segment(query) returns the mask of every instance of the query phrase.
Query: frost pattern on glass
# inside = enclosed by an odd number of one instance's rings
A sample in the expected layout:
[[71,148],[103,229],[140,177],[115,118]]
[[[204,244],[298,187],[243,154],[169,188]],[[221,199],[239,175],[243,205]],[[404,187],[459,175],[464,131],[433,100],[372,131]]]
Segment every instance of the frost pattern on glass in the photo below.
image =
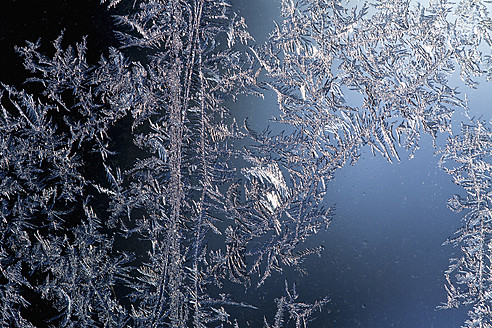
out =
[[[208,0],[173,1],[135,0],[130,14],[115,16],[122,49],[110,48],[97,64],[87,63],[85,39],[73,46],[62,47],[63,33],[53,43],[52,57],[39,52],[40,41],[17,48],[32,76],[27,82],[43,91],[35,96],[9,85],[1,84],[0,115],[0,235],[0,325],[19,327],[51,326],[66,327],[239,327],[243,323],[233,316],[239,311],[260,311],[255,305],[228,294],[230,286],[265,288],[269,277],[291,266],[303,274],[302,263],[307,256],[322,254],[323,246],[305,247],[304,241],[329,227],[334,208],[325,204],[326,186],[337,169],[356,161],[364,144],[390,161],[400,159],[399,144],[412,156],[418,150],[421,133],[451,132],[451,115],[455,109],[467,108],[467,101],[447,80],[457,65],[464,83],[476,88],[476,77],[492,75],[491,59],[481,53],[490,49],[492,24],[483,1],[463,0],[456,4],[431,0],[427,7],[403,1],[375,0],[356,8],[337,0],[282,0],[282,18],[264,45],[255,45],[244,20],[232,12],[228,1]],[[448,243],[461,246],[464,256],[453,260],[447,273],[448,306],[473,305],[467,327],[490,327],[490,173],[491,131],[480,119],[463,125],[461,134],[451,137],[442,152],[441,165],[467,193],[466,197],[456,195],[447,203],[453,211],[469,210],[464,219],[465,226]],[[242,125],[231,118],[225,103],[243,93],[261,96],[266,89],[277,94],[279,114],[264,132],[255,131],[246,120]],[[295,287],[285,283],[285,295],[276,297],[277,313],[264,316],[263,327],[306,327],[316,312],[329,302],[323,295],[313,304],[302,303]],[[131,50],[148,51],[146,59],[132,60]],[[46,313],[36,313],[36,302],[46,304]],[[110,8],[119,7],[120,0],[102,1]],[[239,149],[234,141],[246,139],[248,145]],[[356,94],[362,96],[360,105],[352,97]],[[277,126],[286,127],[285,132],[275,133]]]
[[[48,325],[64,327],[163,327],[195,327],[240,326],[229,313],[231,309],[259,310],[254,306],[228,296],[224,284],[262,285],[273,270],[281,271],[282,265],[299,266],[303,257],[320,253],[321,248],[301,248],[302,239],[319,230],[320,223],[297,217],[296,222],[275,219],[271,212],[277,211],[276,218],[281,216],[284,198],[290,197],[290,190],[277,163],[264,159],[264,165],[245,169],[248,187],[239,182],[241,172],[230,165],[232,161],[242,158],[242,152],[234,146],[234,141],[247,135],[228,115],[224,102],[244,92],[258,94],[255,78],[258,69],[245,45],[253,40],[246,30],[245,21],[230,11],[230,4],[224,1],[135,1],[136,11],[115,18],[122,28],[117,32],[123,48],[148,48],[151,55],[144,62],[132,61],[120,50],[113,48],[94,65],[87,63],[85,39],[74,47],[62,47],[63,35],[53,42],[54,53],[52,57],[39,53],[40,41],[17,48],[32,76],[28,82],[45,90],[37,97],[2,84],[1,145],[1,199],[2,209],[1,280],[1,325],[23,327]],[[285,303],[291,316],[284,321],[306,324],[311,314],[327,301],[312,304],[298,303],[296,292]],[[121,150],[118,138],[125,135],[131,136],[133,147]],[[43,302],[50,311],[38,314],[32,302]],[[259,248],[254,247],[270,237],[270,242]],[[108,7],[118,6],[119,1],[109,1]]]
[[473,305],[473,309],[469,313],[470,319],[466,322],[464,327],[492,327],[492,314],[490,307],[492,293],[491,278],[491,241],[492,229],[491,222],[492,214],[491,210],[492,200],[491,196],[492,178],[492,131],[489,124],[480,120],[473,120],[469,123],[462,125],[461,134],[449,138],[446,146],[442,151],[440,163],[446,172],[452,176],[454,183],[464,188],[467,196],[454,195],[448,202],[449,208],[455,212],[467,211],[463,218],[463,227],[445,242],[460,247],[463,253],[462,257],[450,259],[451,264],[446,273],[448,300],[442,307],[451,308],[463,305]]
[[[487,14],[481,6],[475,18],[467,18],[467,22],[482,32],[471,41],[461,24],[452,24],[449,15],[452,6],[445,1],[431,1],[427,9],[420,5],[410,6],[408,1],[377,1],[348,9],[342,5],[342,1],[282,1],[283,20],[272,33],[266,45],[253,49],[268,78],[263,83],[277,93],[281,114],[278,121],[306,129],[315,140],[330,140],[330,133],[354,139],[354,146],[368,144],[375,153],[380,153],[389,160],[399,159],[396,144],[402,145],[410,151],[410,157],[419,147],[420,132],[424,131],[434,136],[439,132],[450,132],[450,118],[455,108],[466,107],[466,101],[448,82],[448,77],[458,63],[461,68],[462,79],[472,85],[471,77],[485,73],[485,59],[480,54],[481,39],[489,40]],[[363,95],[363,104],[356,104],[348,99],[355,94]],[[318,152],[327,147],[314,141],[313,151]],[[465,15],[462,2],[456,11],[460,17]]]
[[[418,149],[421,133],[426,132],[435,138],[441,132],[451,133],[451,116],[455,110],[469,110],[467,101],[447,79],[455,70],[459,70],[461,78],[466,85],[473,88],[478,86],[476,77],[491,76],[490,56],[483,55],[491,50],[490,32],[492,28],[491,20],[484,1],[432,1],[426,6],[405,1],[379,0],[363,3],[360,8],[350,6],[341,1],[297,1],[283,0],[282,5],[282,21],[276,25],[265,45],[252,47],[253,52],[264,70],[265,76],[260,84],[276,93],[280,112],[277,122],[293,127],[294,132],[272,136],[268,130],[263,135],[251,134],[259,143],[264,155],[277,156],[284,169],[290,173],[299,172],[298,177],[305,176],[323,186],[336,168],[357,160],[360,147],[366,145],[389,160],[400,160],[398,145],[406,149],[411,159]],[[490,327],[491,315],[488,285],[491,263],[487,249],[490,212],[490,149],[491,135],[484,122],[464,123],[462,134],[450,138],[441,160],[452,159],[463,165],[458,169],[445,169],[468,193],[467,199],[456,196],[448,202],[451,209],[474,208],[465,218],[465,227],[450,242],[461,247],[464,254],[461,259],[455,259],[447,273],[449,297],[447,307],[474,304],[467,327]],[[360,105],[354,95],[362,96]],[[320,175],[309,175],[310,169]],[[457,274],[455,278],[450,277],[452,272]]]

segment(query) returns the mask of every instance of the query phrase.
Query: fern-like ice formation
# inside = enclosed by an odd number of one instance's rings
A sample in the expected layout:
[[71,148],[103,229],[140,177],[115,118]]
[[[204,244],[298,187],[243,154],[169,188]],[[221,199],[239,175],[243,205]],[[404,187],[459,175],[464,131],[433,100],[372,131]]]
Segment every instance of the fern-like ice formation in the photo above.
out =
[[[1,302],[2,326],[121,327],[180,327],[239,326],[230,316],[228,308],[257,309],[252,305],[230,298],[221,289],[227,281],[249,286],[254,272],[262,270],[261,284],[273,269],[281,269],[275,258],[281,256],[286,265],[298,265],[303,257],[321,250],[297,250],[301,240],[321,225],[306,219],[291,225],[308,230],[294,233],[265,214],[242,213],[264,194],[241,204],[240,195],[245,189],[238,181],[239,173],[230,163],[242,154],[232,143],[245,135],[229,117],[224,101],[244,92],[256,94],[254,61],[244,45],[252,41],[243,19],[231,12],[229,3],[224,1],[136,1],[132,14],[116,16],[122,48],[145,48],[152,54],[144,62],[132,61],[120,50],[113,49],[94,66],[86,62],[86,40],[73,47],[62,48],[62,35],[53,43],[55,52],[51,58],[39,52],[39,41],[17,49],[25,61],[25,66],[34,76],[27,81],[44,89],[38,98],[3,84],[1,135],[2,141],[2,185]],[[264,169],[248,170],[257,188],[272,187],[268,200],[271,209],[280,206],[281,197],[288,197],[289,189],[275,163],[267,163]],[[257,259],[251,260],[254,244],[281,231],[283,247],[273,248],[273,243],[268,244]],[[133,139],[134,147],[121,150],[117,139],[126,134]],[[304,320],[322,303],[302,304]],[[32,301],[46,302],[47,313],[36,314]],[[110,1],[109,7],[117,6],[119,1]],[[126,247],[137,242],[138,248]]]
[[[347,160],[356,161],[361,146],[368,145],[374,153],[382,154],[387,160],[400,159],[398,146],[405,148],[412,158],[418,148],[421,133],[426,132],[435,138],[439,132],[451,133],[451,115],[457,109],[467,109],[467,99],[449,84],[448,77],[457,69],[465,85],[475,88],[479,85],[474,79],[481,76],[491,77],[490,57],[482,53],[491,51],[491,20],[485,1],[460,1],[456,4],[445,0],[431,1],[426,6],[408,1],[377,0],[365,3],[359,8],[337,0],[314,1],[302,0],[298,1],[282,0],[282,20],[275,28],[266,44],[251,48],[266,73],[262,84],[276,93],[279,106],[278,122],[293,127],[294,133],[271,136],[268,131],[260,136],[253,134],[264,154],[275,154],[285,170],[298,179],[308,176],[312,186],[324,186],[335,168],[343,166]],[[449,298],[447,307],[474,304],[467,327],[491,327],[490,293],[487,289],[491,267],[488,251],[490,208],[490,132],[481,121],[464,126],[462,134],[450,139],[442,159],[452,159],[463,165],[458,169],[447,169],[458,185],[463,186],[469,195],[466,199],[456,197],[450,201],[450,208],[474,208],[465,218],[465,226],[451,242],[462,247],[464,257],[455,260],[446,274],[449,284]],[[454,287],[450,273],[457,272],[456,282],[463,285],[462,289]]]
[[[465,98],[449,85],[448,77],[458,65],[464,83],[476,88],[475,76],[491,76],[490,57],[481,55],[490,42],[491,21],[483,1],[461,0],[454,8],[455,22],[451,22],[452,4],[444,0],[413,6],[407,1],[376,0],[357,8],[338,0],[282,0],[282,18],[265,45],[255,45],[244,20],[232,12],[230,2],[219,0],[134,0],[129,14],[115,16],[122,49],[111,48],[96,64],[86,62],[86,39],[72,47],[62,47],[62,35],[54,41],[54,55],[41,54],[39,41],[17,48],[32,76],[28,81],[43,91],[35,96],[2,83],[0,123],[0,264],[0,325],[19,327],[51,326],[68,327],[238,327],[243,323],[231,314],[240,311],[259,311],[255,306],[229,294],[231,285],[264,288],[270,276],[290,266],[301,270],[304,257],[323,252],[323,246],[305,248],[302,243],[329,226],[334,209],[324,203],[327,184],[337,169],[356,161],[364,144],[391,161],[400,158],[398,144],[408,150],[411,157],[419,147],[420,133],[450,132],[452,111],[467,106]],[[467,326],[490,325],[490,285],[489,222],[490,216],[490,130],[479,120],[463,126],[462,134],[449,139],[442,160],[455,160],[460,166],[446,169],[469,194],[465,199],[457,196],[448,203],[453,210],[469,208],[464,227],[450,242],[461,245],[465,256],[454,261],[447,274],[449,297],[447,306],[474,305]],[[286,126],[286,132],[254,131],[247,121],[239,127],[224,104],[244,93],[261,96],[260,91],[269,89],[277,95],[279,111],[274,123]],[[314,312],[329,302],[324,295],[314,305],[301,302],[296,290],[285,285],[286,295],[277,297],[277,314],[265,315],[264,327],[282,327],[291,322],[297,327],[306,327]],[[250,138],[247,147],[238,148],[235,140]],[[46,303],[46,313],[36,313],[36,303]],[[106,6],[118,9],[121,0],[109,0]],[[362,96],[360,105],[350,98],[357,94]],[[149,53],[144,60],[131,51]]]
[[446,242],[461,247],[463,253],[461,257],[451,259],[451,264],[446,273],[448,300],[443,307],[448,308],[457,307],[463,305],[473,305],[473,309],[469,313],[470,319],[466,322],[464,327],[492,327],[492,314],[490,307],[492,294],[491,277],[492,272],[491,257],[492,246],[491,242],[492,228],[491,224],[492,214],[492,200],[491,196],[492,188],[492,131],[489,124],[480,120],[475,120],[461,126],[461,134],[449,138],[445,147],[442,151],[442,156],[440,162],[446,172],[452,176],[454,183],[464,188],[466,192],[466,197],[456,195],[448,201],[449,208],[455,212],[467,211],[463,218],[463,225],[454,236],[449,238]]

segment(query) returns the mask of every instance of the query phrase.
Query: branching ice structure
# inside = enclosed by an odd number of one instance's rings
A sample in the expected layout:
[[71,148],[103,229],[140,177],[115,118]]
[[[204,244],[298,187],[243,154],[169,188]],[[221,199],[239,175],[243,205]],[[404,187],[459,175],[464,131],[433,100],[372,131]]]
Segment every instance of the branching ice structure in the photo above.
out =
[[[323,247],[303,248],[303,242],[329,226],[334,210],[323,205],[326,187],[334,172],[348,161],[355,163],[364,144],[390,161],[399,160],[398,145],[408,149],[411,157],[419,147],[420,133],[450,132],[452,111],[468,105],[446,78],[458,65],[465,84],[476,88],[475,76],[492,76],[489,58],[481,53],[490,44],[491,21],[483,1],[462,0],[455,6],[456,23],[449,22],[452,4],[444,0],[413,6],[407,1],[375,0],[357,9],[337,0],[282,0],[282,18],[265,45],[255,45],[243,19],[232,13],[229,2],[214,0],[135,0],[132,14],[116,16],[122,49],[112,49],[95,65],[86,62],[86,40],[64,50],[61,36],[53,43],[55,52],[51,58],[39,52],[40,42],[17,48],[32,76],[28,81],[44,90],[37,97],[2,83],[0,123],[0,282],[0,326],[26,327],[47,325],[65,327],[194,327],[241,326],[231,314],[241,309],[258,311],[255,306],[223,293],[232,284],[263,288],[273,272],[292,266],[299,268],[306,256],[322,253]],[[490,327],[490,129],[484,121],[476,120],[463,125],[462,134],[450,138],[442,156],[443,166],[467,192],[467,198],[456,196],[448,202],[452,210],[471,209],[464,219],[465,225],[450,242],[462,246],[463,258],[453,260],[446,274],[449,283],[447,307],[473,305],[467,327]],[[275,123],[287,125],[290,132],[254,131],[247,121],[241,128],[230,116],[224,102],[246,92],[257,95],[266,88],[277,94],[280,111]],[[326,296],[313,304],[300,303],[296,289],[285,286],[286,295],[277,297],[277,313],[263,321],[264,327],[281,327],[291,322],[297,327],[305,327],[313,313],[328,302]],[[148,59],[131,61],[130,48],[148,49]],[[134,147],[118,153],[118,137],[130,136]],[[345,99],[351,91],[361,94],[364,102],[358,106]],[[239,150],[233,141],[249,137],[251,145]],[[36,302],[46,303],[47,313],[34,315]],[[110,0],[108,6],[118,8],[120,0]],[[457,167],[446,166],[446,160],[456,161]]]

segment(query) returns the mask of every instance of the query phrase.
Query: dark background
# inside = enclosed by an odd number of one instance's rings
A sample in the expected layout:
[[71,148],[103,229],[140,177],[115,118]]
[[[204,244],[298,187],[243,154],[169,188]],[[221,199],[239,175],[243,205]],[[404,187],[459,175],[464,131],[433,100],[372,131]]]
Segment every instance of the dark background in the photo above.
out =
[[42,42],[42,48],[46,54],[52,55],[54,51],[51,42],[55,40],[64,29],[64,47],[81,41],[83,36],[88,35],[88,48],[87,58],[91,63],[96,64],[100,57],[101,52],[105,52],[109,46],[117,46],[117,42],[112,31],[114,26],[111,14],[104,5],[100,5],[100,0],[69,1],[65,0],[4,0],[0,12],[0,47],[1,51],[0,72],[0,82],[18,85],[24,81],[26,74],[23,68],[21,59],[14,49],[15,46],[25,46],[25,40],[35,42],[40,38]]

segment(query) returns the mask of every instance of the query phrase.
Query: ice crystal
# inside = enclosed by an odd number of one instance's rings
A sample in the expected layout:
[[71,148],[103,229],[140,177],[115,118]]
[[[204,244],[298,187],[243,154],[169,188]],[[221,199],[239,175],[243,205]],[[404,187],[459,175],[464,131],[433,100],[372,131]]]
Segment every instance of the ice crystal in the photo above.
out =
[[490,225],[492,198],[491,200],[492,172],[492,132],[487,123],[480,120],[475,120],[462,125],[461,134],[449,138],[446,146],[442,151],[441,164],[447,173],[453,177],[453,182],[464,188],[466,192],[466,197],[455,195],[448,203],[449,207],[456,212],[467,211],[463,218],[464,226],[445,242],[461,247],[463,253],[461,257],[451,259],[451,264],[446,273],[448,300],[444,308],[457,307],[461,305],[473,305],[473,311],[469,312],[470,319],[466,323],[465,327],[490,327],[492,323],[492,318],[490,310],[490,301],[492,293],[491,278],[491,253],[492,245],[490,241],[492,230]]

